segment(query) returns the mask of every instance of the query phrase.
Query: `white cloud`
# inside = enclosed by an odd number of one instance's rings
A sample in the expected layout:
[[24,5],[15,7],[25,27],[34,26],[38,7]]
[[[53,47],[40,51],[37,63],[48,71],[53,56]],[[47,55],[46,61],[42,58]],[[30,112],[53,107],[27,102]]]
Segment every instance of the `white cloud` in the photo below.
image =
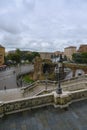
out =
[[72,44],[78,46],[83,43],[87,43],[87,37],[86,39],[87,29],[87,14],[86,16],[87,8],[87,1],[85,0],[42,0],[0,0],[0,43],[2,43],[7,49],[10,45],[10,47],[29,48],[33,50],[42,51],[54,51],[58,49],[63,50],[63,48]]

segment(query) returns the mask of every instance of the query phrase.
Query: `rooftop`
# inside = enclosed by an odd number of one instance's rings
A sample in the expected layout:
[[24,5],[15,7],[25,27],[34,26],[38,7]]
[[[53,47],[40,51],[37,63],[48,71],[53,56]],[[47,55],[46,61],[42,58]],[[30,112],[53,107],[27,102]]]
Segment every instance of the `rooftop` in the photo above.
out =
[[1,44],[0,47],[0,48],[4,48]]
[[70,46],[63,49],[75,48],[77,47],[75,46]]
[[87,46],[87,44],[81,44],[80,47]]
[[87,115],[86,117],[87,109],[87,100],[83,100],[85,101],[81,101],[71,104],[73,105],[70,105],[67,111],[62,109],[52,107],[52,106],[40,108],[27,111],[14,114],[6,116],[1,119],[0,120],[0,130],[87,130]]

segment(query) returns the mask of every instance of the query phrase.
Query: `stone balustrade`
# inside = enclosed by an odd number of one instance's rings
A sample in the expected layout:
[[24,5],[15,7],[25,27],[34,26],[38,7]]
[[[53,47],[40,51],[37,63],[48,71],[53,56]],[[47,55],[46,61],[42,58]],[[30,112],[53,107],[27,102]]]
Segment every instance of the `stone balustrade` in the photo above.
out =
[[81,81],[86,81],[87,79],[87,74],[85,74],[85,75],[77,77],[74,77],[70,79],[64,80],[62,81],[62,85],[69,84]]
[[2,103],[1,101],[0,106],[0,115],[1,117],[7,114],[15,113],[16,112],[23,111],[29,109],[31,109],[44,106],[52,104],[54,99],[53,96],[52,92],[51,94],[44,95],[35,97],[29,98],[20,99],[11,101],[4,102]]
[[[87,88],[87,83],[86,85],[87,79],[87,75],[83,75],[85,76],[75,77],[71,79],[62,81],[61,84],[63,90],[66,91],[75,91],[81,89]],[[50,89],[51,90],[55,90],[57,87],[58,82],[56,81],[46,80],[48,81],[44,80],[39,80],[37,81],[36,81],[33,83],[25,87],[24,87],[21,89],[23,94],[27,95],[28,92],[35,91],[37,90],[38,86],[41,86],[39,85],[44,86],[45,88],[47,82],[47,90]],[[42,86],[42,90],[39,91],[44,91],[44,89]],[[38,95],[38,93],[34,94],[37,95]]]
[[68,107],[70,103],[80,100],[85,99],[87,98],[87,89],[83,89],[81,90],[69,92],[64,92],[61,94],[57,94],[56,91],[55,91],[51,93],[42,95],[36,96],[29,98],[20,99],[6,102],[0,102],[0,117],[3,117],[5,115],[18,112],[20,111],[29,110],[27,109],[32,109],[45,106],[50,105],[54,105],[54,107],[58,107],[63,108]]
[[35,87],[38,85],[38,81],[35,81],[35,82],[31,84],[26,86],[27,87],[23,87],[20,89],[24,91],[25,92],[26,92]]
[[82,82],[79,83],[78,81],[78,83],[65,86],[64,86],[61,88],[65,91],[74,91],[78,90],[85,89],[87,88],[87,82],[81,83]]
[[[75,101],[82,100],[82,99],[86,99],[87,97],[87,75],[83,75],[85,76],[76,77],[76,78],[65,81],[63,81],[62,85],[61,83],[64,92],[61,94],[60,95],[56,93],[57,83],[56,81],[50,81],[49,79],[48,84],[49,87],[50,85],[49,89],[48,87],[49,91],[49,93],[48,95],[46,90],[46,93],[41,90],[44,93],[41,95],[39,95],[31,97],[24,98],[8,101],[4,102],[6,101],[0,102],[0,117],[3,117],[5,115],[17,112],[26,110],[31,109],[38,108],[36,107],[41,107],[49,105],[54,105],[54,107],[62,107],[60,108],[68,107],[69,104]],[[22,93],[22,94],[27,92],[27,91],[31,90],[36,87],[36,90],[39,83],[39,85],[41,84],[45,85],[46,81],[38,81],[40,80],[37,81],[30,85],[21,89]],[[50,90],[50,86],[51,88],[52,90],[51,92]],[[51,87],[53,85],[53,88]],[[66,86],[63,86],[64,85]]]

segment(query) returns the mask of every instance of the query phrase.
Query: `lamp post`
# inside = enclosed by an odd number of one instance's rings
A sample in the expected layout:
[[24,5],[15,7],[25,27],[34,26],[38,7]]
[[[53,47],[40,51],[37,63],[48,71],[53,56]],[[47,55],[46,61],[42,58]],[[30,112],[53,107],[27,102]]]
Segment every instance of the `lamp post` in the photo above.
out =
[[61,78],[60,76],[62,67],[62,56],[60,54],[59,59],[57,66],[57,70],[56,68],[58,75],[58,84],[57,91],[56,89],[57,94],[62,94],[61,81],[60,77]]
[[48,72],[46,71],[45,73],[46,79],[45,85],[46,84],[45,90],[47,91],[47,82],[48,76]]

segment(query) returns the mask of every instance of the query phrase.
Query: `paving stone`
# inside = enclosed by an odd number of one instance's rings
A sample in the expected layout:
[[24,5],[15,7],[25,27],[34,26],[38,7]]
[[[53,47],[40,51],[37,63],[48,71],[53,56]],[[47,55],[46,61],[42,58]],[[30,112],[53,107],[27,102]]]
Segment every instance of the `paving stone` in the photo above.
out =
[[78,102],[71,104],[68,110],[69,111],[66,111],[62,109],[57,108],[55,109],[54,107],[50,106],[36,109],[22,112],[13,114],[11,115],[5,116],[4,118],[0,119],[0,130],[87,130],[87,100],[85,100],[83,101]]

